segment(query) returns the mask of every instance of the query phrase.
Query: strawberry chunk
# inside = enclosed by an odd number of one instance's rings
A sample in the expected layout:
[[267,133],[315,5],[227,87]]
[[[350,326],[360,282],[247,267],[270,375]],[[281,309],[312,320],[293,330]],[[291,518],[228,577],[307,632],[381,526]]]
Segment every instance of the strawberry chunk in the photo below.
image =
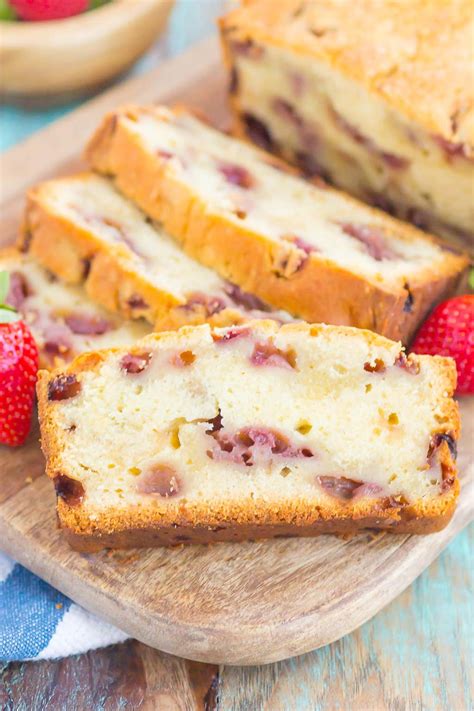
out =
[[367,252],[374,260],[379,261],[395,259],[399,256],[386,242],[382,229],[376,226],[351,223],[341,223],[340,225],[344,233],[357,240],[364,246]]
[[244,167],[240,165],[231,163],[223,163],[218,167],[221,173],[229,184],[245,189],[249,189],[254,186],[255,180],[249,171]]
[[251,363],[256,366],[271,366],[292,369],[296,368],[295,354],[291,349],[284,351],[276,347],[271,341],[256,343],[253,353],[250,357]]
[[317,483],[330,495],[343,501],[348,501],[365,497],[378,497],[383,490],[383,488],[377,484],[354,480],[343,476],[322,475],[316,478]]
[[25,277],[20,272],[14,272],[10,274],[10,280],[9,291],[6,297],[6,303],[17,311],[20,310],[24,302],[29,297],[29,288]]
[[170,466],[162,464],[156,464],[144,475],[143,479],[140,479],[137,486],[137,491],[141,494],[145,494],[163,498],[168,498],[176,496],[180,493],[181,483],[174,469]]
[[72,313],[65,317],[65,322],[69,328],[74,334],[85,335],[101,335],[110,330],[111,326],[108,321],[101,317],[84,313]]
[[241,289],[238,285],[228,282],[224,288],[225,292],[234,303],[248,311],[254,310],[261,311],[270,311],[270,308],[256,296]]
[[74,507],[81,504],[85,495],[85,490],[83,484],[79,481],[72,478],[64,474],[60,473],[54,478],[54,485],[57,496],[65,501],[69,505]]
[[256,464],[267,463],[274,455],[289,458],[310,458],[315,456],[312,450],[306,447],[300,448],[292,444],[286,436],[276,430],[262,427],[246,427],[234,433],[226,432],[222,426],[222,419],[220,415],[209,422],[213,427],[205,432],[214,439],[218,445],[207,451],[207,455],[211,460],[230,461],[250,467]]
[[74,397],[80,393],[82,387],[80,382],[79,382],[74,374],[60,374],[51,380],[48,385],[48,400],[53,401],[63,401]]
[[120,364],[121,367],[126,373],[135,375],[143,372],[148,366],[152,358],[152,354],[148,352],[141,352],[143,353],[127,354],[121,359]]

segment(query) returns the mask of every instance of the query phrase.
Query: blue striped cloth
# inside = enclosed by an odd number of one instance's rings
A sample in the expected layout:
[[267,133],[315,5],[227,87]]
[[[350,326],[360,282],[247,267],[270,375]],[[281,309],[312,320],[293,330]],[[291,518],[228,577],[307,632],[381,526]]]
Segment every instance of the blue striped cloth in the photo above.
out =
[[93,649],[124,641],[129,636],[85,610],[4,554],[0,553],[0,661],[51,659],[80,653]]

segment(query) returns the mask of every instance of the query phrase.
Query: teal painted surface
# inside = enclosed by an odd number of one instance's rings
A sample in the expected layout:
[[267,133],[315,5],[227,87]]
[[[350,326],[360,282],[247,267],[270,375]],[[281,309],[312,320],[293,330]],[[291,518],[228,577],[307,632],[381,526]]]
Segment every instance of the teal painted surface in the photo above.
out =
[[[246,693],[250,710],[276,709],[286,711],[335,711],[348,709],[374,711],[387,708],[396,711],[472,711],[474,704],[470,693],[474,663],[473,548],[474,527],[471,526],[456,538],[436,562],[416,580],[414,584],[382,612],[354,633],[331,645],[307,655],[266,667],[226,669],[222,698],[223,709],[244,708]],[[180,0],[172,16],[168,33],[132,72],[137,73],[150,67],[162,58],[176,54],[211,31],[213,18],[220,14],[221,0]],[[4,150],[77,106],[77,102],[53,109],[30,111],[11,106],[0,106],[0,150]],[[382,704],[383,689],[387,695]]]
[[0,150],[4,150],[12,146],[49,123],[60,117],[69,110],[73,109],[75,105],[40,111],[32,111],[12,106],[6,105],[0,107]]
[[268,666],[237,668],[226,667],[222,676],[221,711],[364,711],[469,711],[473,710],[474,615],[472,589],[474,526],[470,525],[412,585],[376,616],[353,633],[332,644],[311,653]]

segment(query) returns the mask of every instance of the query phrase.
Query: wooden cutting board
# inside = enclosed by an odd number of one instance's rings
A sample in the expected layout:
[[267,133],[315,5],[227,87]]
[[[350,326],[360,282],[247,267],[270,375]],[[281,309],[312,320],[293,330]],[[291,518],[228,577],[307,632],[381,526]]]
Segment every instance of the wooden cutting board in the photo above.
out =
[[[427,537],[362,534],[347,541],[331,536],[303,540],[293,539],[170,549],[154,549],[86,555],[71,551],[56,528],[53,488],[45,476],[36,425],[27,445],[15,451],[0,447],[0,548],[80,604],[112,622],[139,640],[165,651],[199,661],[232,664],[261,664],[300,654],[338,639],[365,622],[410,584],[473,517],[474,466],[473,461],[474,417],[474,397],[461,401],[464,430],[459,457],[463,488],[456,514],[446,530]],[[25,188],[47,177],[76,170],[81,166],[79,154],[84,143],[106,110],[127,102],[184,102],[205,110],[219,125],[226,126],[225,78],[220,65],[217,43],[214,38],[149,73],[107,92],[2,156],[1,245],[13,241],[19,224]]]

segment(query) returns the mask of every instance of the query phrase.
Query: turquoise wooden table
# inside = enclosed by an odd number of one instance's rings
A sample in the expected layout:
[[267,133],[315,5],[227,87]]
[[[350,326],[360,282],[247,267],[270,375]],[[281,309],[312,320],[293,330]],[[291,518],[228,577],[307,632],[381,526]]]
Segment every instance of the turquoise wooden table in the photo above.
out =
[[[15,663],[1,668],[0,708],[15,711],[66,711],[132,709],[175,711],[201,709],[227,711],[469,711],[474,708],[472,668],[474,659],[472,582],[474,526],[463,532],[429,568],[395,601],[359,630],[331,645],[306,655],[264,667],[218,667],[186,661],[158,652],[135,641],[55,662]],[[132,71],[139,72],[154,65],[162,58],[176,54],[211,31],[213,19],[222,11],[226,0],[179,0],[172,16],[168,33]],[[0,106],[0,148],[5,149],[76,106],[72,104],[53,109],[32,111],[12,106]]]

